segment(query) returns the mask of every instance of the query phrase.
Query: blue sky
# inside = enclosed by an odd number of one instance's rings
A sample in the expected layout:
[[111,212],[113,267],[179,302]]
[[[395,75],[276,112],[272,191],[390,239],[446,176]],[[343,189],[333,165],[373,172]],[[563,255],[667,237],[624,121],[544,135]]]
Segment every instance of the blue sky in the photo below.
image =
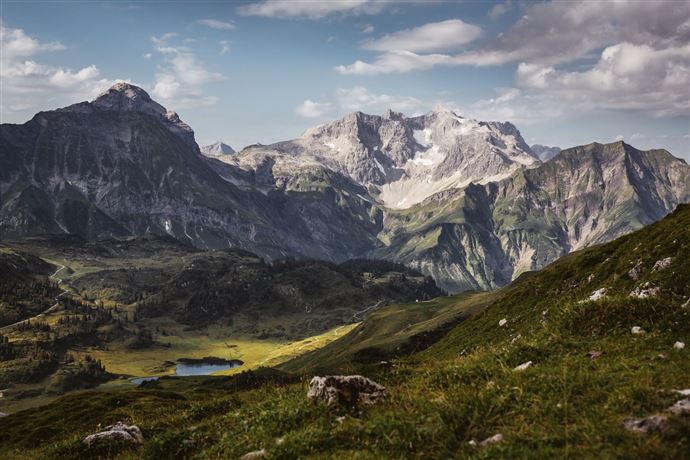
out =
[[90,99],[116,81],[125,80],[141,86],[194,128],[199,144],[222,140],[236,148],[256,142],[267,143],[297,137],[307,128],[357,110],[379,114],[389,107],[412,116],[442,104],[467,117],[514,122],[528,142],[567,147],[595,141],[608,142],[621,138],[640,148],[662,147],[690,160],[690,3],[682,1],[636,2],[527,2],[523,1],[403,2],[357,0],[338,2],[263,1],[242,3],[198,2],[41,2],[4,0],[1,4],[2,32],[0,111],[2,122],[22,123],[36,112]]

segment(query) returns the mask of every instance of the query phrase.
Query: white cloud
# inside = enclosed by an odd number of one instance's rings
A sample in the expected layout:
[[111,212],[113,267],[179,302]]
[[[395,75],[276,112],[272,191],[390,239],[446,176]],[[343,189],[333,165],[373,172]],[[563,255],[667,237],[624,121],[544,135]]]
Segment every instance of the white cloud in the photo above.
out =
[[369,34],[374,32],[375,28],[372,24],[364,24],[360,26],[360,33],[365,34]]
[[418,99],[406,96],[397,96],[373,93],[361,86],[356,86],[351,88],[340,88],[333,92],[324,96],[320,102],[307,99],[296,108],[296,112],[302,116],[309,118],[319,118],[327,116],[331,118],[355,111],[364,111],[370,113],[382,113],[388,109],[408,113],[417,112],[427,107]]
[[231,44],[229,41],[225,40],[221,40],[219,43],[221,46],[220,55],[223,55],[231,51]]
[[143,56],[145,59],[150,60],[152,57],[152,53],[145,53]]
[[39,110],[45,110],[68,105],[80,101],[89,100],[119,80],[103,78],[95,65],[91,65],[75,70],[69,68],[45,64],[29,59],[38,54],[58,52],[67,48],[58,41],[43,43],[27,34],[24,30],[11,28],[0,20],[0,43],[2,51],[0,55],[0,79],[2,79],[2,88],[0,112],[3,122],[22,122]]
[[320,103],[307,99],[295,109],[297,114],[307,118],[315,118],[320,117],[326,114],[330,110],[331,106],[329,103]]
[[450,19],[440,22],[428,23],[418,27],[401,30],[374,40],[366,41],[362,47],[368,50],[385,52],[401,50],[415,52],[433,52],[453,50],[473,41],[482,35],[482,29],[475,25],[466,23],[459,19]]
[[[537,3],[526,8],[522,17],[508,30],[470,50],[456,55],[444,54],[431,55],[425,54],[408,55],[403,61],[400,55],[390,55],[390,48],[379,48],[383,53],[369,63],[360,60],[348,65],[337,66],[336,70],[342,74],[370,75],[407,72],[415,70],[427,70],[437,66],[491,66],[522,62],[552,65],[567,63],[583,58],[604,47],[626,42],[637,45],[647,45],[657,49],[681,45],[690,41],[690,3],[670,0],[661,0],[653,2],[629,1],[603,2],[583,1]],[[412,45],[401,51],[416,52]]]
[[368,111],[376,113],[384,111],[389,108],[398,111],[409,112],[420,109],[423,105],[421,101],[413,97],[371,93],[365,87],[359,86],[351,88],[339,88],[334,94],[334,98],[338,106],[345,111]]
[[215,19],[202,19],[197,21],[198,24],[203,25],[210,28],[220,30],[231,30],[235,28],[235,26],[232,22],[228,21],[223,21]]
[[488,15],[492,20],[496,20],[508,12],[513,8],[512,0],[506,0],[505,2],[496,4],[489,10]]
[[[154,48],[163,58],[163,62],[158,68],[153,86],[152,95],[165,103],[177,108],[201,105],[211,105],[217,103],[218,97],[204,95],[203,89],[207,83],[225,80],[224,76],[219,73],[211,71],[201,62],[197,59],[192,48],[185,46],[175,46],[170,44],[170,40],[176,38],[177,34],[170,33],[157,37],[151,37]],[[222,46],[229,46],[229,42],[224,44],[220,42]]]
[[66,49],[65,45],[57,41],[46,43],[40,43],[37,39],[27,36],[23,29],[13,29],[6,26],[2,20],[0,20],[0,42],[2,45],[2,59],[7,60],[19,57],[24,57],[46,52],[59,51]]
[[540,93],[553,96],[570,107],[581,107],[585,109],[611,109],[647,112],[654,116],[669,116],[688,115],[690,111],[690,45],[674,46],[659,50],[646,45],[637,45],[629,43],[622,43],[605,48],[596,64],[587,70],[579,71],[559,70],[551,66],[521,63],[516,72],[516,82],[524,88],[537,89]]
[[411,71],[427,70],[440,65],[452,65],[452,57],[442,54],[417,54],[413,52],[404,50],[397,50],[385,53],[381,55],[372,63],[367,63],[359,60],[349,65],[340,65],[335,67],[336,72],[346,75],[375,75],[395,73],[403,73]]
[[238,14],[245,16],[258,16],[281,19],[304,19],[319,20],[334,14],[377,14],[392,2],[385,0],[345,0],[323,1],[293,0],[288,1],[280,0],[266,0],[237,7]]

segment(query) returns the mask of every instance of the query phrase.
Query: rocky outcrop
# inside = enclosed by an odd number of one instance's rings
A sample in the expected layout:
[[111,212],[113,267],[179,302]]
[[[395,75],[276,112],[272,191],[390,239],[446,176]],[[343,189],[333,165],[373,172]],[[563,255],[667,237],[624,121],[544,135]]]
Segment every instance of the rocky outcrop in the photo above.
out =
[[653,285],[648,281],[641,286],[636,287],[629,295],[633,297],[641,299],[652,298],[657,296],[661,293],[661,289]]
[[668,269],[671,265],[673,258],[671,257],[666,257],[668,258],[661,259],[655,262],[654,266],[653,267],[653,271],[660,271]]
[[313,401],[323,401],[330,408],[341,406],[344,407],[355,407],[361,405],[368,405],[373,404],[381,400],[385,397],[385,388],[377,383],[367,378],[360,375],[347,375],[345,376],[314,376],[310,382],[307,397]]
[[669,421],[667,416],[663,415],[653,415],[642,418],[629,418],[624,420],[623,424],[625,428],[631,431],[642,433],[648,433],[664,431],[669,427]]
[[100,432],[88,436],[83,439],[83,443],[89,445],[96,442],[121,441],[133,444],[141,444],[145,441],[143,435],[140,429],[134,425],[127,425],[122,422],[117,422],[116,424],[108,426]]

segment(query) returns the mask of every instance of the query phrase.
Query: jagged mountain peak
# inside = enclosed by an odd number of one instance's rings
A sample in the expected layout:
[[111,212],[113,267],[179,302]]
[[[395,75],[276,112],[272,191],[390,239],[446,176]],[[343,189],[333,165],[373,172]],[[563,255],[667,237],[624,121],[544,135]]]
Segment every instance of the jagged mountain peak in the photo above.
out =
[[140,87],[124,82],[119,82],[97,96],[91,103],[95,107],[106,110],[131,111],[138,111],[164,115],[168,112],[163,106],[152,100],[148,93]]
[[183,121],[175,111],[169,110],[151,98],[145,90],[135,85],[125,82],[118,82],[102,93],[89,103],[76,104],[60,110],[64,111],[79,112],[88,111],[93,109],[111,112],[139,112],[153,117],[164,124],[169,130],[181,138],[189,147],[198,153],[198,147],[194,138],[194,133],[191,127]]

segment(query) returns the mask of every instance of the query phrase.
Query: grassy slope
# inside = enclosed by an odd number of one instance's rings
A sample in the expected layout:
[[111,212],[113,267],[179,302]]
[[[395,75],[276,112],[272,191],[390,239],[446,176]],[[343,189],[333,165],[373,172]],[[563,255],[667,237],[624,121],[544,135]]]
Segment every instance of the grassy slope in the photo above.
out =
[[[674,417],[667,433],[642,436],[623,430],[622,419],[659,412],[681,397],[670,390],[690,387],[688,350],[673,350],[675,340],[690,342],[690,308],[681,308],[690,296],[690,206],[684,206],[659,223],[605,245],[572,254],[537,273],[527,274],[494,295],[491,305],[458,324],[447,336],[422,352],[381,366],[334,360],[333,366],[357,367],[388,387],[388,401],[358,413],[336,414],[305,400],[306,383],[270,384],[239,390],[230,387],[234,381],[218,379],[164,380],[157,386],[133,390],[69,395],[42,409],[25,411],[0,420],[0,440],[7,456],[64,458],[91,455],[78,441],[101,424],[122,420],[137,423],[148,440],[139,450],[114,450],[109,453],[122,458],[194,457],[235,458],[252,449],[267,448],[269,458],[442,458],[472,456],[478,458],[690,458],[690,418]],[[627,296],[635,286],[648,281],[664,289],[658,298],[642,300]],[[504,443],[478,450],[469,447],[468,440],[488,437],[500,431],[506,438]],[[606,299],[596,302],[580,302],[601,286],[610,289]],[[663,271],[651,271],[655,261],[673,255],[672,267]],[[643,261],[642,277],[636,283],[626,273],[637,261]],[[382,332],[390,325],[383,310],[373,317]],[[522,372],[512,371],[515,366],[531,359],[535,366]],[[367,328],[367,321],[341,340],[353,342],[353,335]],[[471,296],[457,299],[463,310],[471,307]],[[630,334],[631,326],[640,326],[648,332],[640,336]],[[604,352],[597,360],[590,360],[585,353],[594,350]],[[504,327],[497,325],[502,318],[508,319]]]

